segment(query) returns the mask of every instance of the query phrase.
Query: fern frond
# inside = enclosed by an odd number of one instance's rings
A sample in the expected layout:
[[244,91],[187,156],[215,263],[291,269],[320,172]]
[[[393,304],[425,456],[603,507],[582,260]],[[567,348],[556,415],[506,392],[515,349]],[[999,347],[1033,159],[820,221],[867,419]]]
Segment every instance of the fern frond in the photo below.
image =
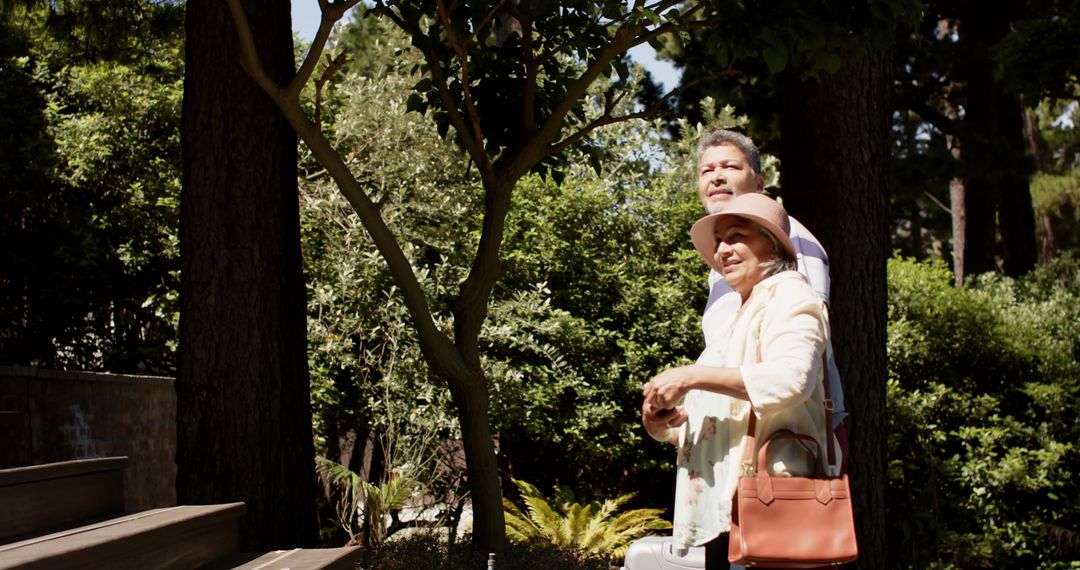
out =
[[541,535],[539,529],[528,516],[509,500],[504,498],[503,502],[506,525],[507,538],[513,541],[523,542]]
[[[547,540],[559,547],[596,554],[606,554],[615,559],[622,558],[633,541],[654,531],[670,529],[672,524],[660,518],[664,509],[639,509],[618,513],[619,509],[634,497],[634,493],[625,494],[613,499],[585,504],[574,502],[554,508],[536,487],[519,480],[512,480],[519,488],[525,510],[505,499],[503,504],[507,523],[507,536],[510,540],[521,541],[538,538]],[[572,496],[566,489],[560,489],[556,494],[563,497]]]
[[380,486],[380,492],[383,502],[383,508],[388,511],[402,509],[413,495],[416,489],[416,485],[414,481],[407,477],[400,476]]
[[554,540],[559,534],[562,518],[543,497],[526,497],[525,502],[530,518],[540,531],[542,537]]

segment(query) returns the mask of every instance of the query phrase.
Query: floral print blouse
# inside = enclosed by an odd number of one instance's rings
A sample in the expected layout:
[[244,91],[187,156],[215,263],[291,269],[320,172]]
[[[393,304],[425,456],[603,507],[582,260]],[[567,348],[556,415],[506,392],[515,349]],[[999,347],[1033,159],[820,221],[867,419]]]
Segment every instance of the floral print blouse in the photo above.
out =
[[[728,322],[714,329],[697,363],[701,365],[739,368],[750,398],[749,402],[713,392],[690,390],[683,401],[688,417],[679,432],[673,536],[675,547],[700,546],[730,529],[732,498],[741,470],[751,401],[758,416],[757,437],[785,429],[814,436],[823,444],[825,431],[822,353],[831,350],[828,337],[829,327],[823,301],[798,272],[790,271],[771,276],[757,285],[741,310]],[[813,459],[795,442],[778,441],[769,447],[768,469],[776,476],[813,473]],[[761,361],[756,357],[760,343]]]

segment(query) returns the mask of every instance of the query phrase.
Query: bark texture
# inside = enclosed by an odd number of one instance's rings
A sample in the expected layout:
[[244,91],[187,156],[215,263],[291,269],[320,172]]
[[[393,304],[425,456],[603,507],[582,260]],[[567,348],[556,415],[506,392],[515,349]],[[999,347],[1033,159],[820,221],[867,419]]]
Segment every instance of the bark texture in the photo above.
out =
[[884,508],[887,427],[885,423],[886,337],[886,263],[889,251],[887,210],[888,200],[888,132],[892,101],[889,54],[871,51],[861,58],[847,63],[837,72],[818,81],[800,78],[797,71],[787,71],[783,84],[781,181],[785,207],[818,237],[829,254],[831,282],[831,318],[834,347],[845,389],[846,406],[852,414],[846,422],[850,439],[850,463],[860,555],[858,568],[886,568],[886,531]]
[[1024,111],[1017,96],[1002,91],[999,109],[999,119],[1000,135],[1003,148],[1012,159],[1003,162],[1014,167],[1002,174],[998,214],[998,222],[1003,254],[1003,268],[1006,275],[1017,278],[1033,270],[1038,259],[1038,245],[1036,239],[1035,224],[1036,218],[1030,190],[1030,174],[1034,165],[1033,154],[1029,154],[1024,129]]
[[[192,0],[187,3],[185,89],[182,122],[183,186],[181,198],[181,253],[182,263],[177,446],[177,495],[181,505],[244,501],[248,511],[240,530],[245,550],[310,546],[316,537],[314,464],[306,348],[305,295],[299,241],[299,213],[296,176],[296,137],[274,104],[239,65],[238,33],[224,1]],[[246,1],[261,58],[272,77],[286,83],[294,72],[289,1],[254,2]]]
[[1006,275],[1015,276],[1024,275],[1034,267],[1038,255],[1035,237],[1035,219],[1029,187],[1033,164],[1025,142],[1023,109],[1017,95],[1008,92],[995,77],[992,49],[1010,30],[1012,23],[1017,17],[1015,4],[1004,9],[990,10],[978,3],[964,4],[959,21],[960,36],[962,41],[960,75],[966,80],[960,136],[964,170],[963,199],[952,207],[954,216],[962,216],[963,238],[957,241],[956,273],[958,283],[970,275],[996,270],[999,252]]

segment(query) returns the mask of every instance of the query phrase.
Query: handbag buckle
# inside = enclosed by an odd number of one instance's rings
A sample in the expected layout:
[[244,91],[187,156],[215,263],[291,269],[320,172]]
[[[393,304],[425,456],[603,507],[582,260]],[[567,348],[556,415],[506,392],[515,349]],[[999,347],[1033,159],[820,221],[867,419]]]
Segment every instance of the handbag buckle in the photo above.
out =
[[750,462],[744,462],[742,465],[742,476],[747,477],[754,477],[756,474],[756,469],[754,465]]
[[835,412],[835,407],[834,403],[832,399],[825,399],[823,402],[823,408],[829,412]]

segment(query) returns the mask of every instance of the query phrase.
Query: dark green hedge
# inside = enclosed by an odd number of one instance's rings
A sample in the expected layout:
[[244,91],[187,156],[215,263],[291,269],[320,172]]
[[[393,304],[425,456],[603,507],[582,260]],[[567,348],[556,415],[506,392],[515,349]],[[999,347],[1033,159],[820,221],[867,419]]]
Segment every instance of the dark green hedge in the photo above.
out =
[[890,561],[903,568],[1074,568],[1079,559],[1080,497],[1077,484],[1080,387],[1080,262],[1067,258],[1042,266],[1021,281],[987,276],[964,288],[954,287],[951,272],[941,267],[896,258],[889,263],[888,400]]

